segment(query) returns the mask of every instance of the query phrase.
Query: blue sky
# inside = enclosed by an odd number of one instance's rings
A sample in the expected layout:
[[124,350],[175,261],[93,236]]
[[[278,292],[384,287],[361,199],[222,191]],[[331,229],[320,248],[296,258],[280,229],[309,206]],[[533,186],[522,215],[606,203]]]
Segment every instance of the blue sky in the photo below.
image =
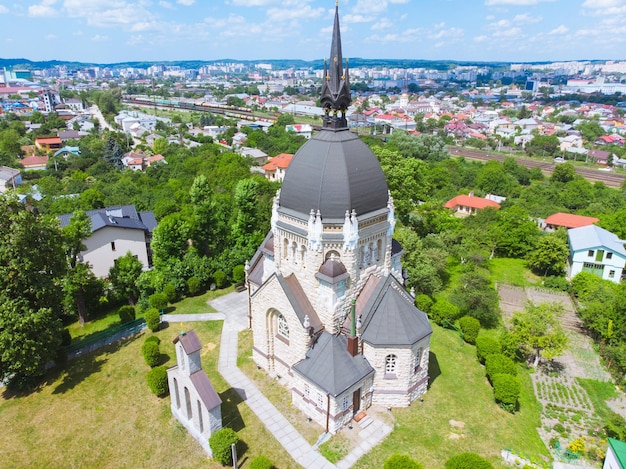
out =
[[[125,61],[244,59],[321,59],[328,55],[335,0],[0,0],[0,57],[36,60],[64,60],[106,63]],[[626,0],[339,0],[344,57],[471,60],[494,61],[546,61],[588,59],[626,59]]]

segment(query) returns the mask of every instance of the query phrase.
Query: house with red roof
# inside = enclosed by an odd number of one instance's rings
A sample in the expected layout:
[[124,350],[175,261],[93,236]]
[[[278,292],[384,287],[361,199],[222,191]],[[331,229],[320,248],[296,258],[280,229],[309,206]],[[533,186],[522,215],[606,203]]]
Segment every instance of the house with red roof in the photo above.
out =
[[265,165],[261,166],[265,173],[266,178],[271,181],[283,181],[286,171],[290,164],[292,160],[294,155],[291,154],[282,153],[272,158]]
[[24,167],[25,170],[45,170],[49,159],[47,155],[42,156],[32,155],[24,158],[20,160],[20,164]]
[[35,140],[35,146],[38,148],[48,152],[52,150],[59,150],[62,146],[62,142],[61,137],[55,136],[53,137],[37,137]]
[[471,193],[468,195],[459,195],[448,201],[443,207],[453,210],[456,217],[463,217],[475,214],[479,211],[487,208],[491,208],[497,210],[501,208],[501,205],[493,200],[487,199],[488,198],[476,197]]
[[600,221],[597,218],[559,212],[551,215],[546,218],[544,223],[546,231],[553,231],[561,228],[571,229],[591,225]]

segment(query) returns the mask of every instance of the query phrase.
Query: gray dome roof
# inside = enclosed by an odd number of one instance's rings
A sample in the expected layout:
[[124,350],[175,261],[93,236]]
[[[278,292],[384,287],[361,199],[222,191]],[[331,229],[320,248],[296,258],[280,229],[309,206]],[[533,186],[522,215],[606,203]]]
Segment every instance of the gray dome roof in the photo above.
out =
[[344,219],[346,210],[350,211],[355,210],[358,215],[385,208],[388,201],[388,189],[385,177],[376,156],[372,152],[357,136],[348,130],[327,130],[323,129],[301,147],[295,155],[285,175],[280,194],[280,206],[303,214],[305,218],[309,216],[311,209],[320,211],[323,219]]

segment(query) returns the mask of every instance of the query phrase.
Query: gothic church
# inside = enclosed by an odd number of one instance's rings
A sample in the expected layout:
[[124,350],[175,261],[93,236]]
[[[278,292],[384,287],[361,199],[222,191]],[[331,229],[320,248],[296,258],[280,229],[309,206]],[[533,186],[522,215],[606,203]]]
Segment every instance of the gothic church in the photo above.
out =
[[294,157],[274,201],[270,232],[247,267],[251,327],[253,331],[253,358],[258,365],[290,388],[293,404],[333,434],[374,403],[388,407],[409,405],[427,390],[431,327],[425,314],[414,306],[414,299],[406,290],[403,283],[400,246],[392,237],[395,225],[394,208],[384,175],[374,153],[348,128],[346,112],[351,102],[348,63],[343,67],[338,11],[336,5],[330,59],[325,62],[321,101],[325,113],[322,130],[301,147]]

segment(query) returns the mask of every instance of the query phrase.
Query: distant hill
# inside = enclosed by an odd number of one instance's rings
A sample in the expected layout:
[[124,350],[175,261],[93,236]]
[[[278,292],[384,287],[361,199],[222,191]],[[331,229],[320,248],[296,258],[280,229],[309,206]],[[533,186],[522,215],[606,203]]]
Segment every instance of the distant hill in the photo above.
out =
[[[69,69],[77,69],[96,66],[100,67],[119,68],[129,67],[145,69],[153,65],[179,66],[185,69],[196,69],[203,65],[208,65],[218,63],[239,63],[251,66],[260,63],[268,63],[280,69],[291,68],[308,68],[321,69],[323,65],[323,60],[308,61],[295,59],[251,60],[224,59],[207,61],[194,60],[190,61],[139,61],[112,63],[107,64],[95,63],[73,62],[55,60],[43,61],[33,61],[23,58],[0,58],[0,68],[15,69],[45,69],[57,66],[65,66]],[[372,68],[379,67],[402,68],[426,68],[440,70],[448,70],[460,66],[481,66],[493,68],[502,68],[510,66],[510,62],[491,62],[453,61],[443,60],[439,61],[429,60],[395,59],[375,59],[349,58],[349,67],[367,67]]]

